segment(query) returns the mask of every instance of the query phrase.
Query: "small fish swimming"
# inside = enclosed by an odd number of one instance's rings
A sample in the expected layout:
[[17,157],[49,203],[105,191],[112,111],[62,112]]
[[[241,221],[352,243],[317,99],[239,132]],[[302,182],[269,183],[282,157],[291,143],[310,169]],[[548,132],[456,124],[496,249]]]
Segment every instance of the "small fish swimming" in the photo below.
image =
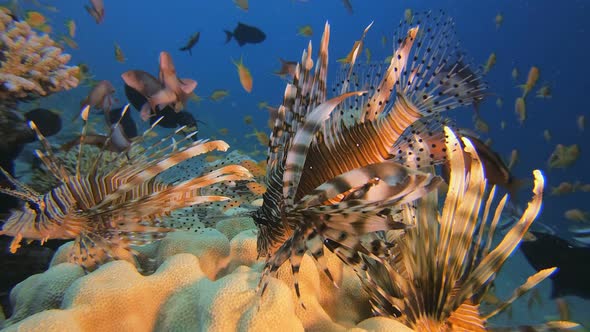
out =
[[237,62],[232,59],[233,64],[235,65],[237,70],[240,82],[242,86],[246,92],[251,93],[253,86],[253,79],[249,69],[243,65],[243,57],[241,57],[239,61],[240,62]]
[[68,30],[69,37],[71,38],[75,38],[76,32],[76,25],[74,20],[72,19],[71,19],[67,21],[66,22],[65,24]]
[[86,5],[85,4],[85,8],[90,15],[94,18],[97,24],[99,24],[103,22],[105,12],[103,0],[90,0],[90,6]]
[[585,128],[585,115],[580,115],[577,117],[577,121],[576,121],[578,129],[581,132],[583,132]]
[[303,36],[306,37],[311,37],[313,34],[313,30],[311,26],[309,25],[304,25],[306,26],[302,26],[297,29],[298,31],[297,35]]
[[225,89],[218,89],[213,91],[209,98],[214,101],[219,101],[229,96],[229,91]]
[[249,5],[248,0],[233,0],[234,4],[235,4],[241,9],[247,12],[249,8]]
[[114,45],[114,53],[116,61],[117,61],[120,63],[124,63],[126,60],[125,56],[122,50],[118,44],[116,42]]
[[226,34],[226,45],[232,38],[235,39],[239,46],[243,46],[247,44],[255,44],[263,42],[266,38],[266,34],[258,28],[253,26],[250,26],[240,22],[239,21],[237,26],[232,32],[225,30],[224,31]]
[[495,17],[495,19],[494,20],[496,25],[496,29],[499,29],[502,24],[504,20],[503,14],[502,13],[498,13]]
[[98,84],[92,88],[88,95],[85,99],[81,101],[80,106],[88,105],[93,108],[107,112],[111,110],[113,105],[115,101],[114,96],[115,90],[112,84],[106,80],[98,82]]
[[539,70],[536,66],[532,66],[529,71],[526,83],[518,87],[522,88],[523,92],[522,98],[526,98],[526,97],[530,91],[532,91],[538,80],[540,75],[540,71]]
[[496,53],[494,52],[492,53],[491,53],[484,67],[483,73],[484,75],[487,74],[496,63],[497,59],[496,58]]
[[546,98],[551,98],[552,95],[551,90],[551,86],[547,83],[545,83],[536,93],[536,97],[539,98],[548,99]]
[[512,79],[516,81],[517,80],[519,76],[519,72],[517,68],[516,67],[514,68],[513,69],[511,73]]
[[[289,76],[292,77],[294,76],[296,70],[297,62],[295,61],[288,61],[281,58],[278,59],[281,63],[281,68],[277,71],[273,72],[277,75],[281,77]],[[259,104],[259,108],[264,108],[262,107],[261,107]]]
[[192,48],[198,43],[200,36],[200,32],[196,32],[190,36],[185,46],[182,47],[178,50],[183,51],[188,51],[190,56],[192,56]]
[[590,264],[580,263],[590,261],[590,248],[576,246],[561,238],[556,235],[532,231],[533,235],[536,237],[536,241],[523,241],[520,246],[520,249],[524,254],[528,262],[538,271],[549,267],[558,266],[558,271],[550,277],[552,282],[551,293],[551,299],[560,298],[569,295],[578,296],[586,299],[590,299]]
[[569,146],[558,144],[550,156],[548,160],[548,164],[549,168],[565,168],[569,167],[576,162],[580,154],[580,150],[578,144],[573,144]]
[[545,129],[543,133],[543,136],[546,142],[550,142],[552,138],[552,136],[549,130],[547,129]]
[[515,104],[515,112],[518,116],[518,120],[521,125],[523,124],[527,117],[525,99],[522,97],[520,97],[516,99]]
[[[132,157],[121,167],[105,173],[98,166],[103,160],[103,149],[95,156],[87,170],[80,167],[89,110],[86,106],[81,116],[85,123],[80,145],[80,151],[74,172],[69,172],[51,150],[51,146],[38,130],[34,122],[30,124],[44,147],[44,151],[36,150],[37,154],[50,171],[60,182],[59,186],[46,193],[40,194],[3,172],[16,189],[1,188],[1,192],[17,197],[25,202],[22,208],[13,211],[4,223],[0,234],[14,237],[9,250],[13,253],[17,251],[22,240],[73,239],[74,243],[68,260],[90,271],[111,260],[126,260],[135,264],[135,252],[130,248],[130,244],[146,244],[160,239],[173,229],[160,227],[159,220],[174,210],[207,202],[228,200],[223,196],[200,196],[202,188],[226,181],[250,179],[251,175],[246,169],[238,165],[229,165],[186,181],[169,184],[155,179],[161,172],[190,158],[212,151],[227,151],[228,145],[222,141],[189,141],[188,137],[169,146],[153,146]],[[147,135],[142,135],[140,139],[133,142],[131,146],[141,143]],[[119,158],[127,158],[123,153]]]
[[576,222],[580,222],[587,223],[590,221],[590,213],[583,211],[579,209],[571,209],[564,212],[564,217],[568,220]]

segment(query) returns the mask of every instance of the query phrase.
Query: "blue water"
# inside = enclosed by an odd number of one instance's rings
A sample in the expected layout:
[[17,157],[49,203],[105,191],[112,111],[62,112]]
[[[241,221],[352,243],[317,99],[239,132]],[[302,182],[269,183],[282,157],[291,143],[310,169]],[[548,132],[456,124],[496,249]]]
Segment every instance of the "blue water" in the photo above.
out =
[[[195,93],[204,98],[200,104],[190,103],[187,109],[208,126],[201,126],[199,136],[223,138],[234,147],[251,151],[258,143],[254,137],[244,137],[254,129],[244,124],[243,117],[251,114],[254,118],[254,127],[267,131],[267,111],[257,109],[258,102],[267,101],[270,105],[279,106],[283,96],[285,81],[272,73],[280,68],[279,57],[298,61],[310,38],[297,35],[297,27],[310,24],[314,31],[311,41],[318,46],[325,21],[329,21],[332,29],[330,48],[331,73],[329,80],[334,77],[337,58],[345,57],[370,21],[376,22],[365,38],[365,46],[371,50],[373,60],[380,61],[392,53],[391,37],[386,48],[380,43],[383,35],[390,37],[408,7],[415,12],[430,9],[442,9],[455,19],[458,37],[464,49],[475,64],[483,65],[492,52],[497,53],[497,63],[486,77],[491,95],[481,106],[481,114],[490,127],[489,137],[493,140],[493,148],[507,160],[512,149],[518,149],[521,158],[513,171],[517,178],[530,178],[533,169],[543,169],[547,179],[547,190],[563,181],[590,183],[590,160],[587,153],[590,129],[580,133],[575,120],[581,113],[590,118],[586,101],[590,51],[588,44],[590,27],[588,1],[511,0],[461,1],[454,0],[434,1],[352,0],[354,14],[349,14],[340,0],[311,0],[304,2],[285,0],[251,0],[249,12],[245,12],[235,6],[231,0],[215,1],[123,1],[105,0],[105,21],[98,26],[85,10],[82,2],[60,6],[57,13],[44,12],[54,29],[53,35],[67,32],[64,23],[67,19],[75,19],[79,50],[68,50],[72,55],[72,63],[87,63],[98,80],[107,79],[115,85],[121,105],[125,100],[121,73],[131,69],[140,69],[157,74],[159,52],[167,51],[172,54],[179,77],[193,78],[199,82]],[[543,212],[538,221],[556,228],[562,235],[567,237],[567,227],[574,224],[563,217],[564,210],[576,208],[588,211],[590,193],[576,193],[558,197],[546,195]],[[527,100],[528,118],[521,127],[514,112],[514,101],[523,92],[514,86],[525,83],[529,67],[538,66],[542,75]],[[224,30],[233,30],[239,21],[258,27],[268,36],[263,43],[241,47],[233,40],[226,44]],[[578,143],[581,149],[580,159],[570,168],[549,170],[546,162],[557,143],[568,145]],[[81,87],[48,100],[51,106],[72,114],[78,111],[78,104],[88,91],[88,87]],[[233,61],[241,57],[255,79],[251,95],[242,90]],[[447,114],[461,125],[472,127],[472,108],[451,111]],[[178,50],[196,30],[201,32],[200,40],[193,50],[193,55]],[[231,96],[220,102],[211,102],[207,97],[216,89],[228,89]],[[552,99],[535,98],[536,90],[545,82],[551,83]],[[114,59],[114,42],[120,45],[127,59],[122,65]],[[504,23],[497,30],[494,18],[500,11],[504,17]],[[549,129],[553,137],[549,144],[543,138],[544,129]],[[516,67],[520,74],[517,84],[511,77],[511,70]],[[526,191],[518,194],[523,205],[530,196]],[[499,110],[495,104],[498,96],[504,100],[504,106]],[[218,135],[219,128],[229,128],[229,136]],[[499,123],[503,120],[508,126],[502,131]]]

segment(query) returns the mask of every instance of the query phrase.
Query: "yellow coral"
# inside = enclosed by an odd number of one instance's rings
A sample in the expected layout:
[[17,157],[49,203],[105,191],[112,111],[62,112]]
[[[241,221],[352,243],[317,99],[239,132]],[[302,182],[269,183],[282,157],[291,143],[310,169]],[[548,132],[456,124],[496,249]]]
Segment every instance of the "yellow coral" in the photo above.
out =
[[0,11],[0,64],[0,101],[0,106],[9,107],[14,107],[18,101],[27,100],[59,91],[73,88],[78,85],[78,75],[79,68],[75,66],[66,66],[71,56],[62,52],[58,45],[47,34],[39,35],[25,22],[14,21],[12,17],[3,11]]

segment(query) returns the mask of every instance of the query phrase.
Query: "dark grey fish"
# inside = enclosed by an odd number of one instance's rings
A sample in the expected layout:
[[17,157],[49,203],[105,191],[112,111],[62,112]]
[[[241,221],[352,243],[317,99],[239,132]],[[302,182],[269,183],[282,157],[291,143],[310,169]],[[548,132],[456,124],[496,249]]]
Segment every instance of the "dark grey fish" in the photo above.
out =
[[255,44],[260,43],[266,39],[265,33],[256,27],[247,25],[240,22],[238,24],[234,31],[232,32],[225,30],[224,31],[226,34],[226,42],[227,44],[233,37],[238,43],[240,47],[246,44]]
[[191,56],[192,54],[192,48],[196,45],[199,40],[200,36],[200,32],[197,32],[190,36],[190,37],[186,45],[180,48],[179,50],[184,51],[188,51]]
[[533,241],[523,241],[520,246],[528,262],[537,270],[541,270],[550,267],[557,267],[558,271],[551,276],[552,284],[551,298],[562,297],[568,295],[573,295],[588,299],[590,298],[590,266],[588,263],[590,260],[590,248],[574,246],[567,241],[554,235],[537,232],[530,232],[537,238]]

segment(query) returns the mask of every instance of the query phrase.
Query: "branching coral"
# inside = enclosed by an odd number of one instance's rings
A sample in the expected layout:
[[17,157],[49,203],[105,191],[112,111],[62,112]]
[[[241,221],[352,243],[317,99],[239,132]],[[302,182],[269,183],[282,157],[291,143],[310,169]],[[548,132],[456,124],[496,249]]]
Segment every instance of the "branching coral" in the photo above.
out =
[[6,13],[0,10],[0,107],[13,107],[20,101],[32,99],[59,91],[73,88],[78,85],[78,67],[66,65],[71,58],[69,54],[62,53],[62,49],[47,35],[39,35],[25,22],[16,21]]

